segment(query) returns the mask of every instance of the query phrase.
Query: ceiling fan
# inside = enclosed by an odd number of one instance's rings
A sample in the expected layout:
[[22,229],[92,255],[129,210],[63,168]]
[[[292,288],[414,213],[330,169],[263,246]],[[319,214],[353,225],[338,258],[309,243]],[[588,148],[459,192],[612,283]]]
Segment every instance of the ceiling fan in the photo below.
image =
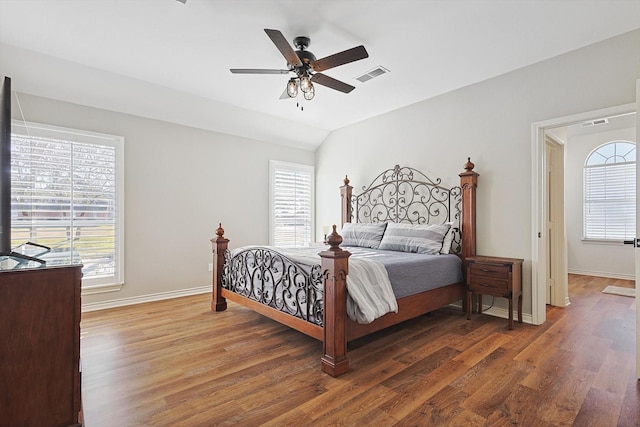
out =
[[287,69],[230,69],[231,73],[240,74],[285,74],[292,73],[296,75],[288,81],[287,86],[280,99],[295,98],[300,90],[306,100],[312,100],[315,94],[314,83],[345,93],[350,93],[355,87],[321,73],[323,71],[352,62],[363,59],[369,56],[365,48],[361,45],[317,60],[315,55],[307,49],[310,43],[310,37],[300,36],[294,38],[293,43],[297,50],[293,49],[279,30],[267,29],[264,30],[287,61]]

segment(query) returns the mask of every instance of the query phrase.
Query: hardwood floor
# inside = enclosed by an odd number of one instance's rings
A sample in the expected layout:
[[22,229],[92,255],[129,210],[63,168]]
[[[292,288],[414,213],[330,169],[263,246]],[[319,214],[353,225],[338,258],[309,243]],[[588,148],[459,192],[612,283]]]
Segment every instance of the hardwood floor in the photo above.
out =
[[467,322],[465,313],[447,308],[350,343],[351,372],[336,379],[320,372],[321,343],[230,302],[227,312],[210,312],[210,295],[201,295],[83,314],[81,347],[84,415],[86,426],[148,426],[287,425],[460,426],[509,425],[532,426],[640,426],[640,387],[635,374],[635,298],[600,293],[608,285],[634,287],[634,282],[570,275],[571,306],[564,308],[548,307],[548,320],[542,327],[516,323],[513,331],[507,330],[507,320],[476,314]]

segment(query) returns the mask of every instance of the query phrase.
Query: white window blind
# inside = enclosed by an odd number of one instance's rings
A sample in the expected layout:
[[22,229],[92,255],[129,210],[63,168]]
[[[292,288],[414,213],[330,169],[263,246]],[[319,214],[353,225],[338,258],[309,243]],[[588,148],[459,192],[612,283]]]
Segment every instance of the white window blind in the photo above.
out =
[[12,248],[29,241],[51,247],[53,252],[78,254],[83,264],[83,288],[123,284],[123,182],[123,140],[119,137],[91,133],[42,125],[18,123],[13,124],[11,159],[12,171],[12,215],[11,224]]
[[584,172],[584,239],[613,240],[623,240],[634,239],[636,235],[635,225],[636,199],[636,152],[634,143],[625,141],[614,141],[599,147],[590,154],[585,163]]
[[275,246],[292,247],[307,246],[313,241],[314,199],[314,168],[311,166],[274,161],[270,161],[270,201],[271,221],[270,244]]

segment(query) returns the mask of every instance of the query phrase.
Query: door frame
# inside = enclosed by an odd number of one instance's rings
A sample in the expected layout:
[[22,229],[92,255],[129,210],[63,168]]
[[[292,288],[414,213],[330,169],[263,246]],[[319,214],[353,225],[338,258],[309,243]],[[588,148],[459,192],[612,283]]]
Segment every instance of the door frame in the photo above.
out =
[[[545,210],[547,206],[546,173],[545,134],[548,129],[576,124],[586,121],[604,117],[636,112],[636,102],[624,105],[591,111],[532,123],[532,132],[531,136],[532,144],[532,218],[531,228],[532,246],[531,250],[532,292],[532,323],[538,325],[546,322],[546,277],[548,268],[546,256],[546,250],[548,243],[545,220]],[[568,294],[568,290],[557,289],[557,294]],[[566,248],[566,235],[563,242]]]

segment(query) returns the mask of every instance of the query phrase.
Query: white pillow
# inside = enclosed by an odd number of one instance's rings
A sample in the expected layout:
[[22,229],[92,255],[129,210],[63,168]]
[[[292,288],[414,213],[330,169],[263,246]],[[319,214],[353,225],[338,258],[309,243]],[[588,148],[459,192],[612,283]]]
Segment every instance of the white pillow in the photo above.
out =
[[340,234],[343,239],[342,246],[352,246],[365,247],[374,249],[378,249],[387,225],[386,221],[379,223],[345,223]]
[[397,223],[389,223],[386,229],[379,247],[379,249],[426,254],[438,254],[443,246],[443,241],[446,234],[450,227],[449,223],[441,224],[420,224],[418,225]]

